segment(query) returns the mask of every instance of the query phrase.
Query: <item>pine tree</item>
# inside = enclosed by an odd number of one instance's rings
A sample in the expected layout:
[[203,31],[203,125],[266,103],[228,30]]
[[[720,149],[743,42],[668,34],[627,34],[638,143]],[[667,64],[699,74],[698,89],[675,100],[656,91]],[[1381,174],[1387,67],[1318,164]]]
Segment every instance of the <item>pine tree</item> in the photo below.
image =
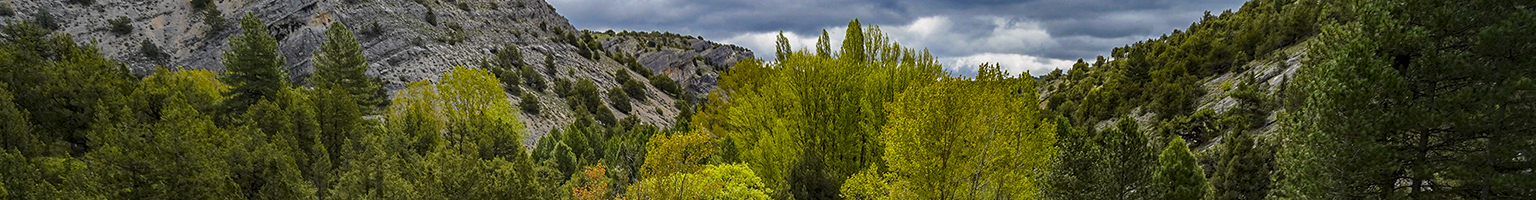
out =
[[1182,138],[1175,137],[1162,152],[1158,160],[1158,166],[1152,180],[1158,185],[1157,194],[1159,199],[1204,199],[1207,193],[1207,189],[1210,185],[1196,160],[1190,152],[1187,145]]
[[[1536,175],[1529,172],[1536,168],[1527,157],[1536,146],[1535,124],[1530,120],[1536,112],[1536,87],[1536,71],[1529,67],[1536,63],[1536,53],[1526,50],[1536,36],[1517,33],[1536,21],[1536,5],[1531,2],[1496,1],[1451,2],[1386,0],[1362,2],[1348,6],[1345,12],[1358,13],[1344,22],[1324,27],[1308,49],[1311,62],[1299,71],[1287,91],[1280,135],[1285,139],[1277,156],[1276,182],[1271,197],[1277,199],[1468,199],[1491,198],[1532,199],[1536,193]],[[1454,12],[1457,17],[1443,17]]]
[[374,91],[378,90],[381,85],[366,75],[368,64],[354,35],[345,25],[339,22],[334,22],[326,31],[326,41],[322,43],[320,49],[314,53],[315,70],[312,80],[316,86],[328,84],[334,84],[345,90],[353,100],[360,110],[367,112],[372,111],[374,106],[380,104],[382,97],[376,96]]
[[234,89],[230,90],[230,99],[224,101],[224,112],[229,113],[243,113],[246,108],[262,99],[269,99],[288,87],[287,74],[281,68],[286,60],[277,51],[277,40],[269,34],[267,26],[252,14],[248,14],[240,20],[242,33],[229,39],[230,50],[224,51],[223,62],[226,72],[219,78],[222,82],[232,85]]
[[1270,185],[1270,172],[1273,168],[1273,154],[1254,142],[1253,135],[1234,134],[1228,134],[1222,145],[1216,171],[1210,181],[1214,188],[1212,198],[1224,200],[1262,199],[1267,195]]

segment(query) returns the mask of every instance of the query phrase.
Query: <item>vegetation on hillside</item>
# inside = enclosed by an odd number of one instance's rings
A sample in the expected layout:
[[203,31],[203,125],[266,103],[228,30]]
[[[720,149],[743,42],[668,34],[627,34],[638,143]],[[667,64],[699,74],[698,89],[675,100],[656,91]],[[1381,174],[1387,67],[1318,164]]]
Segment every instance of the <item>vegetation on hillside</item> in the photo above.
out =
[[[629,103],[648,101],[645,83],[675,97],[682,90],[665,75],[641,71],[633,56],[601,50],[595,38],[615,36],[676,38],[658,33],[559,33],[588,58],[608,57],[626,65],[612,70],[620,86],[600,89],[592,80],[560,78],[538,72],[517,46],[506,46],[478,67],[455,67],[438,81],[417,81],[385,100],[377,80],[365,76],[368,61],[347,25],[333,24],[315,57],[317,71],[307,80],[288,80],[276,43],[265,24],[250,14],[242,18],[221,63],[226,71],[158,69],[144,77],[135,77],[122,65],[67,34],[53,33],[42,18],[0,26],[0,70],[0,197],[10,199],[1536,199],[1536,163],[1528,158],[1535,146],[1536,79],[1536,36],[1527,33],[1536,21],[1536,3],[1511,1],[1323,0],[1253,0],[1239,11],[1210,15],[1185,30],[1112,50],[1111,56],[1039,77],[1010,76],[998,65],[982,65],[974,78],[947,74],[930,54],[892,42],[878,28],[851,21],[839,52],[824,33],[813,50],[793,51],[781,35],[774,62],[748,59],[721,73],[719,87],[698,104],[680,103],[682,122],[668,128],[647,124],[628,113],[650,108]],[[1307,50],[1295,78],[1271,94],[1250,78],[1224,83],[1219,92],[1198,86],[1215,76],[1240,72],[1251,61],[1272,59],[1288,47]],[[550,106],[569,106],[573,120],[525,147],[526,130],[520,114],[543,115]],[[1239,104],[1221,111],[1194,108],[1206,92],[1218,92]],[[147,40],[141,53],[150,58],[165,55]],[[540,95],[558,95],[565,105],[542,105]],[[673,48],[666,41],[646,48]]]

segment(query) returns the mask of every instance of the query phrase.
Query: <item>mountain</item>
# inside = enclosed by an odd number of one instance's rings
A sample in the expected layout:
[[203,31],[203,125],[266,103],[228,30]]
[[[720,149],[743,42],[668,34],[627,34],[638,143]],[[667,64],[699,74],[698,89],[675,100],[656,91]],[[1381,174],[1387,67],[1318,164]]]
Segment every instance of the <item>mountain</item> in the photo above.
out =
[[[753,52],[745,48],[713,42],[697,37],[655,32],[578,31],[548,3],[539,0],[479,1],[456,0],[265,0],[243,1],[202,0],[186,1],[98,0],[93,2],[67,1],[12,1],[12,7],[19,13],[4,18],[13,21],[27,20],[46,10],[60,25],[57,31],[72,34],[79,43],[96,43],[102,53],[126,64],[136,75],[147,76],[158,65],[179,68],[222,70],[222,53],[228,48],[227,37],[238,33],[236,20],[248,14],[259,18],[270,27],[270,32],[279,42],[280,53],[286,58],[286,70],[291,79],[303,85],[313,68],[312,55],[324,39],[324,31],[334,22],[342,22],[357,35],[369,64],[368,75],[380,79],[387,90],[402,90],[406,83],[423,80],[435,80],[455,66],[488,67],[484,63],[511,45],[524,55],[522,62],[532,66],[551,86],[557,80],[591,80],[600,90],[621,87],[615,73],[626,72],[642,81],[650,71],[675,81],[686,93],[670,96],[660,88],[645,83],[646,97],[635,97],[633,113],[613,112],[617,117],[634,116],[641,122],[662,127],[672,126],[689,99],[699,99],[715,87],[718,72],[741,60],[753,57]],[[530,134],[523,138],[528,147],[551,130],[576,120],[565,98],[546,87],[536,95],[545,111],[538,114],[522,113],[522,118]],[[113,32],[110,19],[126,17],[133,29],[125,34]],[[145,41],[159,47],[166,57],[153,59],[140,48]],[[619,60],[634,60],[649,72],[630,70]],[[583,34],[594,35],[596,46],[572,40]],[[224,23],[209,23],[208,11],[217,11]],[[210,2],[215,9],[195,6],[199,1]],[[514,103],[528,96],[508,95]],[[592,53],[585,53],[582,46],[595,47]],[[554,58],[547,62],[544,55]],[[608,97],[601,100],[610,104]]]

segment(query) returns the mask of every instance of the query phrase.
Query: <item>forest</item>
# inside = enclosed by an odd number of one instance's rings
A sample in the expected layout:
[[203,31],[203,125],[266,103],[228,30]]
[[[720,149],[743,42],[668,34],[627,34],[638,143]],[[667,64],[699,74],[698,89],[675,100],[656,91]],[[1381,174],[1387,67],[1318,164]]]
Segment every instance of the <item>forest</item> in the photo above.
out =
[[[852,19],[840,44],[823,32],[812,49],[793,49],[781,34],[773,61],[749,59],[723,70],[718,85],[703,101],[676,104],[687,111],[674,126],[660,127],[608,111],[630,112],[630,97],[643,96],[645,83],[675,94],[678,84],[665,76],[619,77],[622,87],[598,89],[590,80],[568,80],[541,73],[513,50],[476,65],[456,66],[437,80],[421,80],[391,94],[365,72],[369,62],[349,25],[332,24],[314,58],[315,72],[305,80],[290,80],[269,27],[251,14],[240,18],[221,60],[223,72],[164,65],[146,76],[135,75],[94,46],[50,29],[51,19],[7,22],[0,31],[0,103],[0,199],[1084,199],[1536,199],[1536,55],[1536,1],[1324,0],[1251,0],[1236,11],[1209,13],[1185,29],[1113,49],[1110,54],[1047,74],[1011,76],[998,65],[982,65],[974,77],[951,75],[926,49],[899,45],[875,27]],[[1299,71],[1275,93],[1264,92],[1250,79],[1222,86],[1238,105],[1222,113],[1197,106],[1200,97],[1215,92],[1199,85],[1218,75],[1247,70],[1250,63],[1304,50]],[[579,118],[525,146],[527,131],[518,113],[539,113],[552,106],[569,106]],[[574,31],[561,37],[590,56],[602,56],[588,32],[577,38]],[[541,102],[523,95],[557,95],[574,99],[563,105]],[[609,55],[627,66],[621,70],[643,70],[631,55]],[[180,47],[167,46],[144,50],[145,56]]]

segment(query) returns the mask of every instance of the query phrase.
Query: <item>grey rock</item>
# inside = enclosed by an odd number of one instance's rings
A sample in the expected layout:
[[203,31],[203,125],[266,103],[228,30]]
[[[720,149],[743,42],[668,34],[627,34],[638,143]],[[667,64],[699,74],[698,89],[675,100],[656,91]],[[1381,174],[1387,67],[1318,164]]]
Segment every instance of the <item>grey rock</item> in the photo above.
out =
[[[355,33],[369,62],[367,74],[383,80],[385,89],[400,90],[408,83],[418,81],[437,81],[442,74],[455,66],[478,67],[480,61],[495,56],[492,52],[508,45],[516,45],[527,63],[533,65],[551,83],[556,79],[588,79],[605,89],[619,86],[612,74],[625,66],[607,58],[588,59],[577,55],[575,46],[556,41],[555,29],[569,32],[578,30],[543,0],[474,1],[467,11],[443,1],[426,1],[425,5],[409,0],[365,0],[355,4],[334,0],[254,0],[244,1],[214,0],[228,22],[226,31],[214,33],[203,22],[203,14],[187,1],[99,0],[94,4],[85,6],[54,1],[30,1],[0,0],[10,2],[20,12],[16,16],[0,18],[14,21],[29,20],[40,8],[48,8],[63,26],[60,31],[74,35],[78,43],[95,42],[104,54],[126,64],[138,75],[147,75],[155,65],[179,66],[186,68],[222,70],[222,54],[228,47],[226,38],[239,33],[238,20],[248,13],[260,19],[269,26],[269,33],[279,40],[279,51],[285,58],[290,80],[302,86],[313,68],[312,54],[324,40],[324,31],[334,22],[341,22]],[[644,43],[655,38],[613,37],[601,42],[611,51],[638,55],[640,62],[652,71],[668,75],[690,91],[689,97],[699,98],[714,88],[718,70],[727,69],[739,60],[752,57],[752,52],[732,45],[724,45],[691,37],[670,38],[689,45],[690,49],[660,48],[643,48]],[[521,96],[508,96],[509,102],[535,96],[541,100],[541,114],[521,114],[529,133],[524,138],[527,147],[531,147],[543,135],[574,120],[563,99],[548,89]],[[678,98],[668,96],[653,87],[647,87],[649,96],[634,100],[633,114],[615,113],[620,118],[633,115],[643,123],[665,127],[672,126],[674,117],[681,112],[672,105]],[[147,59],[139,51],[139,41],[147,40],[163,48],[170,58],[161,61]],[[134,32],[126,35],[110,33],[106,19],[126,16],[133,20]],[[544,65],[544,54],[554,55],[554,72]],[[429,9],[436,15],[436,25],[425,21]],[[462,27],[462,32],[451,29],[452,24]],[[696,57],[705,58],[703,62],[694,62]],[[379,32],[371,32],[375,23]]]

